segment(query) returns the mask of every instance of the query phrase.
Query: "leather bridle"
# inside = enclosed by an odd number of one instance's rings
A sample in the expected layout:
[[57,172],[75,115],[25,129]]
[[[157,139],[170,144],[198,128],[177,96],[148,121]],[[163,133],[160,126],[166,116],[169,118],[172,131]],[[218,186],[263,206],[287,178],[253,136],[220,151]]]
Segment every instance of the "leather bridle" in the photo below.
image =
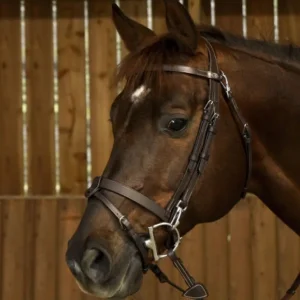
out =
[[[166,282],[181,291],[185,297],[195,299],[203,299],[209,295],[203,284],[197,283],[184,267],[182,261],[176,256],[175,251],[179,244],[181,239],[178,227],[182,216],[186,210],[198,179],[202,174],[209,159],[209,155],[213,138],[216,133],[216,128],[219,115],[219,83],[224,93],[226,101],[234,119],[238,123],[245,152],[246,160],[246,173],[244,187],[241,196],[242,199],[246,195],[248,183],[250,177],[252,161],[251,144],[251,136],[249,127],[242,116],[233,97],[225,74],[219,70],[216,57],[215,52],[211,44],[204,38],[208,52],[209,64],[209,71],[201,70],[189,66],[177,65],[164,65],[163,70],[167,72],[181,73],[208,79],[209,87],[208,100],[204,108],[199,128],[192,151],[190,155],[186,169],[178,187],[166,207],[162,208],[151,199],[131,188],[108,178],[100,177],[95,178],[91,186],[86,192],[86,197],[91,201],[101,201],[115,216],[119,221],[121,228],[129,235],[139,251],[143,265],[144,273],[150,269],[158,278],[162,282]],[[146,239],[144,235],[138,234],[133,228],[129,221],[101,191],[106,190],[112,192],[128,199],[134,202],[152,213],[162,221],[154,226],[149,227],[149,234]],[[155,262],[164,257],[169,257],[184,279],[189,289],[184,290],[170,281],[157,265],[150,262],[148,252],[150,248],[153,253],[153,257]],[[159,254],[157,248],[154,234],[154,230],[160,227],[166,228],[169,235],[169,245],[166,245],[166,254]]]

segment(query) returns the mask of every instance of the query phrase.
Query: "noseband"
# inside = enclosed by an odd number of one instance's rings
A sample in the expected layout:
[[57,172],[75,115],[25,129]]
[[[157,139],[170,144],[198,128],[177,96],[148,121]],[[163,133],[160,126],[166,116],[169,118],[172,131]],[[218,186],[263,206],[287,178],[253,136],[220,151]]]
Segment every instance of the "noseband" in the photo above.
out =
[[[216,133],[216,128],[219,115],[219,83],[224,91],[226,101],[234,119],[238,123],[246,156],[246,173],[244,187],[241,196],[242,199],[247,191],[247,187],[250,176],[252,160],[251,149],[251,137],[249,127],[240,113],[232,94],[225,74],[219,70],[214,49],[208,41],[204,39],[207,47],[209,60],[209,70],[207,71],[197,69],[189,66],[175,65],[164,65],[163,70],[167,72],[181,73],[208,79],[209,85],[209,93],[208,100],[204,108],[201,121],[192,151],[190,155],[186,169],[177,189],[170,200],[166,208],[163,208],[147,197],[133,189],[113,180],[102,177],[96,177],[91,186],[86,193],[86,197],[92,201],[97,200],[101,201],[118,219],[121,227],[131,238],[139,251],[143,263],[144,273],[150,269],[158,278],[162,282],[167,282],[182,292],[185,297],[195,299],[202,299],[208,296],[206,288],[201,283],[196,283],[194,279],[188,272],[183,265],[182,261],[176,256],[175,252],[180,242],[181,238],[178,228],[181,218],[186,210],[198,179],[202,174],[209,159],[209,155],[213,138]],[[110,201],[100,190],[107,190],[126,198],[136,203],[152,213],[162,221],[154,226],[149,227],[149,235],[146,239],[136,232],[128,220]],[[169,257],[184,279],[188,287],[185,291],[170,281],[157,265],[150,262],[148,256],[148,249],[152,250],[155,262],[164,257]],[[154,230],[160,227],[166,229],[172,242],[166,245],[166,254],[159,254],[154,234]]]

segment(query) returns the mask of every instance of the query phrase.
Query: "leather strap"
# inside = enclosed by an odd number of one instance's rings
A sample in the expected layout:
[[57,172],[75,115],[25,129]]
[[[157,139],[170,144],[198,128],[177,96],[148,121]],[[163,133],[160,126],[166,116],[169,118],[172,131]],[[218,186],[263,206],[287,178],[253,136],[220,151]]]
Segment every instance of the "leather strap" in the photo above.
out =
[[93,180],[96,181],[95,187],[87,191],[88,198],[93,193],[93,189],[97,191],[97,190],[102,189],[108,190],[124,197],[138,204],[152,213],[157,216],[160,220],[164,221],[168,221],[168,215],[165,210],[154,201],[133,189],[120,183],[110,179],[98,176]]
[[[173,195],[172,199],[169,202],[166,208],[167,211],[171,212],[179,202],[183,195],[184,191],[188,189],[189,177],[194,173],[196,168],[198,164],[200,154],[204,144],[212,113],[213,113],[213,107],[211,103],[208,108],[204,109],[203,115],[194,145],[184,174],[180,182],[178,187]],[[184,203],[184,207],[186,207],[188,203]]]
[[143,265],[143,272],[147,272],[149,265],[148,251],[147,250],[144,245],[144,242],[141,237],[137,234],[132,226],[128,220],[102,193],[98,191],[91,196],[90,201],[94,201],[92,200],[96,198],[96,199],[101,201],[116,217],[119,221],[122,229],[127,232],[136,246],[139,251]]
[[225,92],[225,99],[228,105],[232,115],[235,121],[241,125],[240,131],[242,132],[241,137],[242,137],[242,141],[246,156],[246,176],[244,186],[244,188],[241,195],[241,198],[244,198],[247,192],[248,183],[250,179],[252,167],[252,155],[251,140],[252,140],[251,136],[251,132],[249,126],[246,122],[239,109],[228,85],[227,79],[223,72],[222,78],[225,78],[226,83],[225,86],[222,82],[222,86]]
[[195,282],[194,278],[191,276],[184,266],[180,258],[178,258],[174,251],[168,251],[168,256],[171,260],[176,269],[180,272],[181,276],[184,278],[186,285],[187,283],[188,288],[185,292],[184,290],[183,296],[188,298],[195,299],[202,299],[207,297],[208,293],[204,285]]
[[162,272],[160,268],[156,265],[155,264],[151,264],[149,267],[149,268],[153,273],[159,280],[162,283],[167,283],[174,287],[175,288],[183,293],[186,292],[183,289],[171,281],[169,279],[166,275],[166,274]]
[[210,79],[219,80],[221,80],[221,77],[219,73],[210,71],[206,71],[195,68],[192,68],[188,66],[182,65],[164,65],[163,68],[164,71],[172,72],[183,73],[191,75],[194,75],[198,77],[202,77]]
[[215,53],[209,42],[205,40],[207,47],[209,59],[209,71],[203,71],[189,66],[173,65],[172,68],[168,65],[164,66],[164,70],[167,71],[190,74],[202,77],[208,78],[209,82],[209,88],[208,101],[207,103],[208,109],[204,108],[204,112],[202,118],[199,128],[186,170],[176,191],[167,206],[166,210],[173,215],[176,213],[174,209],[179,202],[182,202],[181,207],[185,209],[188,205],[198,178],[202,174],[208,159],[213,135],[215,134],[216,125],[219,112],[219,84],[222,77],[219,75],[219,71]]

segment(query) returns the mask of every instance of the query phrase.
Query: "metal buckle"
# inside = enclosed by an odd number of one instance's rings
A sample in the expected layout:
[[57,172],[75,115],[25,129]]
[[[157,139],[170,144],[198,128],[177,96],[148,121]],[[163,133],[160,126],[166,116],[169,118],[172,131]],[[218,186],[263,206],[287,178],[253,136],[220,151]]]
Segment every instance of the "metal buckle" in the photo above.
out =
[[177,228],[180,223],[180,219],[182,215],[182,213],[186,211],[187,207],[182,208],[181,206],[182,200],[181,200],[175,205],[176,211],[170,222],[171,223],[165,222],[163,222],[150,227],[148,227],[149,233],[150,238],[149,239],[145,241],[145,244],[148,249],[152,250],[155,262],[156,261],[160,259],[168,256],[168,254],[158,254],[156,241],[155,240],[154,233],[154,229],[165,226],[170,227],[171,231],[175,232],[176,234],[176,241],[172,250],[171,251],[175,252],[179,245],[181,240],[181,237],[179,232]]
[[121,227],[122,230],[125,231],[127,230],[127,228],[125,224],[124,225],[124,220],[126,220],[126,218],[123,214],[119,219],[119,223]]
[[181,200],[177,203],[176,207],[176,211],[170,223],[172,225],[173,229],[178,227],[179,223],[180,225],[180,220],[182,213],[186,211],[187,207],[184,208],[180,207],[180,205],[182,202],[182,200]]
[[149,233],[150,238],[149,239],[145,241],[145,245],[148,249],[152,250],[153,254],[154,260],[157,261],[160,259],[168,256],[168,254],[158,254],[157,246],[154,235],[154,229],[165,226],[170,228],[170,229],[176,233],[177,239],[172,250],[174,252],[175,252],[179,245],[181,240],[180,234],[177,228],[172,225],[171,224],[166,222],[161,222],[163,223],[160,223],[150,227],[148,227]]
[[212,100],[208,100],[208,101],[204,107],[203,109],[206,114],[210,106],[214,104]]
[[[221,71],[221,77],[221,81],[220,82],[225,91],[228,98],[231,96],[231,89],[229,85],[229,83],[227,77],[223,71]],[[225,84],[222,80],[223,78],[225,82]]]
[[210,122],[211,125],[214,125],[215,121],[216,122],[220,115],[219,113],[214,112],[214,113]]

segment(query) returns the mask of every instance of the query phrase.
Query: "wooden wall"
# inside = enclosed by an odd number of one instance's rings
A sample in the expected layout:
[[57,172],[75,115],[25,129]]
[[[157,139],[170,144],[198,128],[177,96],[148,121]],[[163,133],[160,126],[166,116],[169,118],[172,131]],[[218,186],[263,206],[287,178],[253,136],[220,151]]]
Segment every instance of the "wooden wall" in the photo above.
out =
[[[67,241],[75,230],[85,205],[82,195],[86,186],[87,137],[85,91],[86,93],[83,1],[58,0],[58,88],[59,114],[58,123],[61,193],[65,196],[55,197],[54,107],[51,1],[26,1],[26,53],[28,152],[29,197],[23,194],[22,98],[21,79],[20,9],[18,1],[0,1],[0,10],[0,203],[0,300],[90,300],[95,298],[83,294],[76,285],[64,261]],[[185,237],[179,253],[196,279],[204,282],[210,293],[210,300],[254,300],[278,299],[290,285],[300,268],[300,239],[283,224],[257,199],[250,195],[239,203],[229,215],[212,224],[200,225]],[[110,79],[116,65],[116,39],[115,30],[110,17],[111,3],[107,1],[89,1],[89,30],[90,92],[92,176],[100,175],[109,156],[112,143],[112,133],[108,122],[110,105],[116,93],[115,87],[111,87]],[[247,20],[248,36],[273,39],[273,0],[248,1],[247,6]],[[279,36],[281,42],[291,41],[300,44],[300,0],[289,0],[279,2]],[[222,1],[216,0],[216,26],[242,35],[242,11],[241,0]],[[181,299],[179,293],[168,286],[160,285],[150,273],[145,279],[143,287],[133,299],[150,300]],[[120,4],[127,14],[147,25],[147,6],[144,0],[123,0]],[[194,20],[210,24],[210,0],[188,0],[188,6]],[[156,32],[165,32],[164,13],[161,0],[153,0],[153,26]],[[182,285],[182,281],[167,261],[161,263],[174,281]],[[300,290],[293,299],[300,300]],[[127,54],[122,44],[122,56]]]

